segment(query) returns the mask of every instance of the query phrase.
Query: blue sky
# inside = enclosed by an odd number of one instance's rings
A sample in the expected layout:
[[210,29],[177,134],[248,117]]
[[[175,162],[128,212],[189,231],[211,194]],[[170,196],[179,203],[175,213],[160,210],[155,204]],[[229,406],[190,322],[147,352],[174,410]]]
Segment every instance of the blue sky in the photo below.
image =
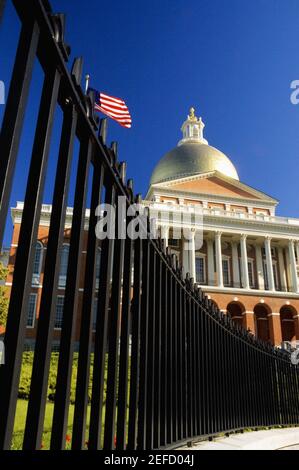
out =
[[[279,199],[278,215],[299,217],[298,178],[299,136],[299,105],[295,106],[290,103],[290,82],[299,78],[299,0],[198,0],[191,2],[184,0],[112,0],[106,1],[52,0],[53,9],[67,14],[66,40],[72,47],[70,65],[74,56],[82,55],[84,59],[84,72],[91,75],[91,86],[125,99],[133,116],[133,126],[131,130],[124,129],[110,120],[108,138],[119,142],[119,159],[128,161],[128,177],[134,178],[135,190],[145,195],[152,170],[163,154],[176,145],[180,137],[180,127],[188,112],[189,107],[193,105],[206,124],[205,135],[210,144],[218,148],[228,155],[236,166],[242,181]],[[42,78],[38,65],[34,72],[27,117],[22,138],[19,160],[11,203],[23,197],[25,168],[31,151],[33,128]],[[0,40],[2,45],[0,78],[8,84],[19,30],[18,21],[11,5],[8,1],[0,33]],[[53,134],[53,146],[50,167],[50,176],[54,171],[55,153],[58,145],[60,116],[58,111]],[[46,185],[44,201],[51,202],[51,177]],[[4,112],[0,108],[0,120]],[[6,239],[9,244],[9,232]]]

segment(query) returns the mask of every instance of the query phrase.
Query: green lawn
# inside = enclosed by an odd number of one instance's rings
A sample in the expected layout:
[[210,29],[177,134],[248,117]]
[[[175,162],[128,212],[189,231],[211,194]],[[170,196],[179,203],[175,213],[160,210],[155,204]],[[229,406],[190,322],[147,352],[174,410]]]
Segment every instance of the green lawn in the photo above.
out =
[[[12,449],[15,450],[20,450],[22,447],[23,437],[25,425],[28,402],[29,401],[25,400],[19,399],[17,405],[16,415],[13,438]],[[49,449],[50,445],[51,430],[53,413],[54,407],[54,403],[51,402],[47,402],[46,409],[44,425],[44,429],[42,441],[42,449]],[[74,409],[74,405],[70,404],[69,410],[68,425],[68,436],[72,437],[71,436],[71,431],[73,419]],[[66,441],[66,448],[71,448],[71,443]],[[87,427],[89,424],[89,411],[87,417]]]
[[[25,426],[32,371],[33,357],[33,352],[24,352],[23,357],[21,376],[19,387],[19,391],[13,436],[12,449],[17,450],[22,449],[23,438]],[[42,441],[42,449],[49,449],[50,445],[52,421],[54,406],[53,400],[55,396],[57,375],[58,357],[58,353],[52,353],[51,358],[47,393],[48,401],[46,405],[43,436]],[[78,358],[78,353],[74,353],[70,392],[70,400],[68,421],[67,436],[72,437],[72,426],[73,422],[77,372]],[[103,400],[104,406],[102,416],[102,422],[104,427],[105,413],[106,385],[107,381],[107,369],[108,355],[106,359],[104,378],[104,389]],[[93,354],[91,354],[90,375],[88,393],[89,401],[91,397],[93,364]],[[90,413],[90,403],[87,410],[86,437],[87,442],[88,436]],[[71,449],[71,441],[66,442],[66,449]],[[130,381],[130,363],[129,367],[128,388]]]

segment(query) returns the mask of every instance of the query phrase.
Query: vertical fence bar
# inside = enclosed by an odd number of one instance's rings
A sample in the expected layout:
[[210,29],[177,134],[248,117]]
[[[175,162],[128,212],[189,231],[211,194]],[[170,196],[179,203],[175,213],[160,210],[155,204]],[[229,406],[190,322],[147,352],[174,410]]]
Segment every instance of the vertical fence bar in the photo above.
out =
[[153,448],[155,449],[160,447],[160,431],[161,423],[160,421],[161,417],[160,413],[161,399],[161,334],[161,305],[162,273],[162,262],[159,250],[158,252],[156,263],[156,279],[155,312],[155,340],[154,363],[154,388],[155,392],[154,407],[154,433]]
[[[198,320],[197,315],[196,302],[192,297],[192,308],[191,313],[192,311],[191,331],[192,339],[192,352],[193,366],[192,370],[193,378],[193,436],[198,436],[198,414],[199,392],[199,374],[198,363],[197,334],[196,336],[197,328],[197,322]],[[196,297],[197,291],[196,289],[194,294]]]
[[195,322],[194,334],[195,348],[195,362],[196,366],[195,370],[196,390],[196,395],[197,409],[196,418],[197,422],[196,429],[196,435],[198,436],[203,434],[203,423],[202,404],[203,400],[202,391],[202,368],[201,345],[201,311],[199,303],[200,301],[200,294],[198,289],[196,295],[196,300],[197,300],[194,304],[195,312],[194,310]]
[[77,122],[77,114],[73,105],[69,105],[65,111],[63,122],[58,161],[56,173],[49,231],[44,271],[43,287],[40,304],[40,310],[42,314],[39,318],[36,339],[32,375],[23,447],[25,449],[40,449],[41,443],[47,394],[47,388],[51,354],[51,346],[54,321],[56,298],[56,292],[59,272],[60,250],[62,245],[70,175],[74,139]]
[[[117,431],[116,450],[124,450],[126,447],[127,425],[128,384],[129,380],[128,374],[130,361],[130,339],[131,317],[131,306],[132,284],[132,270],[133,248],[133,242],[132,238],[127,236],[125,242],[124,268],[123,281],[123,295],[122,302],[121,325],[120,352],[119,375],[118,407],[117,416]],[[133,217],[128,217],[128,223],[130,223]]]
[[148,384],[147,379],[148,357],[148,335],[147,335],[149,324],[149,305],[150,287],[149,283],[150,271],[150,246],[151,244],[148,239],[142,241],[143,246],[142,275],[142,287],[141,308],[140,331],[140,342],[139,385],[138,416],[138,429],[137,448],[141,450],[146,449],[146,437],[147,419],[151,419],[151,415],[147,416],[147,388]]
[[166,365],[167,357],[167,315],[168,301],[167,278],[167,269],[163,259],[162,266],[161,291],[161,354],[160,358],[161,362],[160,389],[160,418],[161,422],[160,427],[160,445],[161,447],[166,445],[166,439],[167,425],[166,421],[167,405],[167,399],[166,395],[167,387],[167,363]]
[[181,332],[182,338],[182,437],[185,439],[187,436],[188,429],[187,426],[188,425],[187,420],[187,356],[187,342],[186,327],[187,305],[186,282],[184,284],[184,288],[182,292],[182,334]]
[[38,26],[33,18],[30,21],[23,23],[18,45],[8,96],[4,115],[0,137],[1,158],[0,173],[0,248],[2,245],[4,232],[13,179],[24,117],[32,74],[33,66],[38,44],[40,31]]
[[183,380],[182,375],[182,305],[183,305],[182,301],[183,289],[181,285],[182,284],[178,284],[177,295],[177,328],[176,333],[177,339],[177,432],[178,440],[183,440],[183,426],[182,419],[183,421],[182,404],[182,384]]
[[[122,225],[126,217],[126,213],[120,215],[118,209],[119,203],[117,203],[116,212],[116,238],[114,246],[114,264],[111,295],[111,309],[109,317],[108,332],[108,362],[107,379],[106,402],[105,424],[104,445],[104,449],[113,449],[115,445],[114,442],[115,428],[117,381],[118,365],[120,325],[120,318],[122,295],[123,266],[124,260],[124,250],[125,246],[124,239],[120,237],[123,229]],[[126,210],[126,206],[123,208]]]
[[95,230],[97,221],[96,210],[100,203],[104,177],[104,167],[98,162],[97,154],[94,157],[94,164],[89,221],[86,258],[84,278],[84,288],[81,311],[81,320],[78,359],[78,367],[76,385],[76,391],[73,428],[72,445],[72,449],[80,449],[84,448],[85,438],[89,380],[91,344],[94,304],[95,300],[94,298],[96,279],[96,268],[98,243]]
[[128,433],[128,442],[127,449],[132,450],[136,448],[137,441],[138,397],[139,370],[140,352],[140,334],[141,312],[141,301],[142,279],[142,269],[143,251],[142,240],[139,238],[135,240],[134,247],[134,284],[132,304],[132,342],[131,365],[130,394],[129,412]]
[[[175,443],[178,439],[178,399],[177,401],[178,393],[178,376],[177,372],[178,352],[178,344],[177,340],[178,322],[178,283],[177,279],[171,276],[173,282],[172,291],[172,309],[171,313],[172,321],[171,338],[172,336],[172,380],[171,384],[172,392],[172,407],[171,414],[172,412],[173,432],[173,440]],[[173,270],[175,276],[176,274],[177,261],[175,255],[172,256]]]
[[38,228],[45,177],[48,159],[51,134],[60,81],[60,75],[57,70],[52,70],[45,76],[37,123],[28,178],[17,253],[15,263],[13,285],[11,291],[5,337],[6,363],[0,370],[0,382],[2,386],[0,390],[0,412],[1,416],[0,433],[0,448],[9,448],[13,428],[19,380],[20,374],[29,296],[31,285],[33,266],[33,259]]
[[86,137],[81,143],[79,157],[75,189],[75,194],[68,263],[67,275],[65,292],[61,333],[60,342],[60,349],[57,374],[56,390],[51,439],[51,449],[63,449],[65,445],[66,433],[68,420],[73,354],[74,330],[77,317],[79,280],[80,267],[82,267],[81,258],[85,220],[86,201],[88,176],[92,150],[92,140]]
[[149,299],[148,333],[148,359],[147,382],[148,387],[147,392],[147,404],[146,439],[146,449],[152,449],[154,444],[154,402],[156,398],[155,394],[154,377],[154,367],[155,339],[156,335],[155,328],[155,318],[156,292],[156,263],[157,255],[156,250],[151,243],[150,248],[150,283],[151,289]]
[[[107,338],[108,320],[111,290],[111,282],[113,270],[114,246],[114,238],[106,236],[102,241],[101,246],[101,258],[99,284],[99,295],[97,308],[96,329],[94,344],[94,362],[92,382],[92,391],[89,434],[89,449],[99,449],[102,444],[101,440],[102,434],[102,417],[103,407],[104,387],[107,346]],[[105,205],[115,207],[115,187],[111,179],[110,175],[105,175],[104,183],[106,191],[105,196]]]
[[200,322],[200,331],[201,335],[200,340],[200,351],[202,371],[201,378],[201,392],[202,400],[201,404],[202,422],[202,434],[207,436],[208,432],[208,377],[206,355],[206,314],[204,301],[201,297]]
[[[187,403],[186,412],[187,410],[187,421],[186,436],[191,438],[193,434],[193,391],[192,368],[193,364],[192,357],[192,352],[191,329],[191,297],[187,294],[186,315],[186,363],[187,361],[186,374],[187,379],[186,381]],[[191,285],[188,285],[189,290]]]
[[[173,313],[174,309],[173,300],[173,290],[174,278],[172,270],[168,270],[167,277],[167,289],[168,293],[167,316],[167,331],[166,335],[168,340],[167,357],[166,359],[167,363],[167,376],[166,399],[166,406],[167,436],[166,440],[167,444],[172,443],[173,439],[173,374],[175,363],[173,360],[173,339],[172,335],[173,327]],[[168,255],[168,261],[171,265],[171,260]]]
[[[207,382],[207,392],[206,396],[207,402],[207,433],[212,435],[213,431],[213,399],[212,392],[213,394],[212,387],[212,377],[211,360],[212,362],[211,353],[212,353],[211,348],[211,320],[210,316],[206,313],[205,334],[205,352],[206,350],[205,358],[207,369],[206,384]],[[207,307],[207,301],[206,304]]]
[[[215,365],[216,387],[216,401],[217,405],[216,420],[216,426],[217,432],[221,431],[221,395],[222,391],[221,376],[222,359],[220,355],[220,351],[219,330],[219,324],[215,321],[214,344]],[[218,315],[218,309],[215,314]]]

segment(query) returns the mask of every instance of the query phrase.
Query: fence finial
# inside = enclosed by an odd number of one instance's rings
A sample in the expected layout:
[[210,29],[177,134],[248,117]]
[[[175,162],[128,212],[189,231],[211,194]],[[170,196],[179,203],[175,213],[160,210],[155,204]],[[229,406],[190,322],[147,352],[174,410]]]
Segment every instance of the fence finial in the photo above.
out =
[[87,94],[89,86],[90,75],[88,74],[86,74],[85,77],[85,94]]

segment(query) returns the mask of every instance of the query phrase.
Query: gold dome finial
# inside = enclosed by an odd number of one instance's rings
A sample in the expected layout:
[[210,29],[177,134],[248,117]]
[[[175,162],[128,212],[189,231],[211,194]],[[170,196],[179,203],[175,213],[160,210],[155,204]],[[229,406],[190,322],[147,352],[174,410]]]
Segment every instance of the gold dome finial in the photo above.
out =
[[191,121],[197,121],[197,117],[195,115],[195,111],[194,107],[191,107],[189,111],[188,119]]

